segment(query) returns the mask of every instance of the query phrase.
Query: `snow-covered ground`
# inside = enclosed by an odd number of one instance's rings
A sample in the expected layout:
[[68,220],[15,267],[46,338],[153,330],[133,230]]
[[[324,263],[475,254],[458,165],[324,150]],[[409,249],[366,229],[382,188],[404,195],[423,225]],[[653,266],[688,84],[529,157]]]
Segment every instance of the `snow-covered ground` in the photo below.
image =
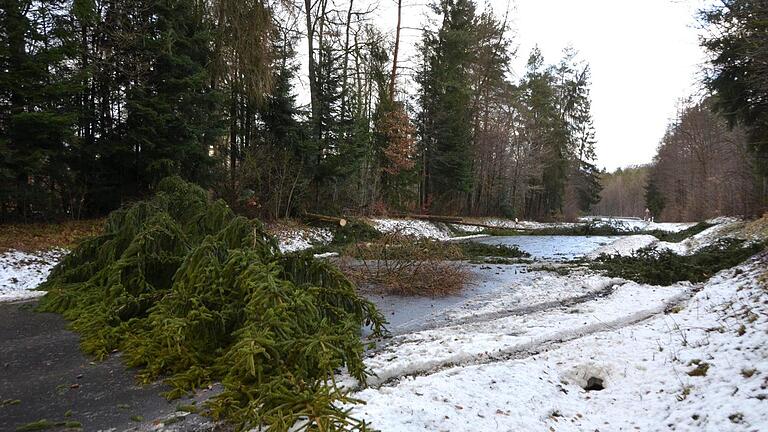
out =
[[58,261],[65,251],[58,250],[30,254],[18,251],[8,251],[0,254],[0,302],[28,299],[42,296],[45,292],[34,290],[38,285],[45,280],[53,267]]
[[[520,315],[511,312],[506,316],[485,320],[488,310],[475,321],[396,337],[365,361],[379,376],[372,379],[373,386],[353,394],[367,403],[352,407],[354,415],[364,418],[381,431],[486,431],[627,431],[631,430],[722,431],[768,431],[768,333],[768,289],[766,283],[768,260],[765,255],[735,269],[725,270],[700,287],[685,283],[663,288],[619,282],[610,294],[583,302]],[[597,289],[610,281],[577,275],[579,282]],[[605,388],[600,391],[585,391],[589,378],[599,378]],[[564,277],[549,282],[549,286],[565,286],[577,281]]]
[[308,249],[314,246],[329,244],[333,239],[333,233],[330,229],[320,228],[309,227],[305,228],[278,229],[272,233],[278,239],[278,246],[281,251],[285,253],[298,251]]
[[594,216],[586,216],[578,219],[582,222],[610,226],[626,231],[648,231],[657,230],[671,232],[678,232],[694,226],[697,223],[689,222],[654,222],[637,218],[608,217]]
[[[768,431],[768,254],[763,254],[736,268],[723,271],[704,284],[679,283],[663,288],[603,277],[581,269],[562,275],[524,265],[472,266],[483,278],[460,295],[444,299],[376,299],[388,316],[397,318],[395,334],[367,354],[365,362],[374,374],[365,390],[348,376],[338,377],[365,405],[349,406],[354,416],[365,419],[381,431],[658,431]],[[534,243],[541,257],[548,250],[550,260],[607,252],[627,254],[651,243],[688,254],[726,236],[744,237],[745,222],[721,218],[716,225],[680,243],[666,244],[651,236],[592,237],[522,236],[513,238]],[[43,293],[32,290],[43,280],[58,259],[61,252],[30,254],[10,251],[0,255],[0,301],[34,297]],[[332,241],[330,230],[296,229],[280,236],[282,250],[295,250]],[[451,231],[426,222],[409,221],[405,226],[438,239],[452,239]],[[604,390],[584,390],[599,378]],[[399,229],[395,223],[382,222],[379,229]],[[481,241],[506,241],[501,236]]]
[[383,233],[391,233],[396,232],[403,235],[412,236],[418,238],[429,238],[437,240],[446,240],[452,237],[450,230],[442,224],[436,224],[429,221],[410,219],[401,219],[375,218],[370,220],[376,230]]
[[644,247],[653,246],[660,250],[667,249],[679,255],[686,255],[694,253],[698,250],[714,243],[719,239],[730,237],[746,238],[741,231],[746,222],[733,218],[719,218],[707,221],[715,225],[682,241],[676,243],[660,241],[655,236],[640,234],[619,238],[613,242],[600,247],[590,252],[587,256],[593,258],[603,253],[611,255],[617,255],[627,256]]

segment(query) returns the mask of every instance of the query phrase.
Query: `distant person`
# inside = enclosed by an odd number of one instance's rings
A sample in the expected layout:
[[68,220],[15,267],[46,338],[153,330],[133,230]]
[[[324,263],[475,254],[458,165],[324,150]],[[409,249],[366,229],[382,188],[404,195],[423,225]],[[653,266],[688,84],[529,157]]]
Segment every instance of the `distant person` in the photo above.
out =
[[651,214],[650,216],[650,211],[647,207],[645,210],[645,215],[643,220],[646,221],[652,221]]

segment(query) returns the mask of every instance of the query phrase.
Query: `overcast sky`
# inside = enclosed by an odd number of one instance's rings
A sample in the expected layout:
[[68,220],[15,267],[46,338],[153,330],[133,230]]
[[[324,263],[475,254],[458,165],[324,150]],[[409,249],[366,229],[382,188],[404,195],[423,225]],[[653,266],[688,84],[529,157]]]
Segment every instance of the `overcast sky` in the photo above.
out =
[[[547,63],[557,63],[564,48],[570,45],[579,52],[579,59],[589,63],[592,71],[592,87],[593,113],[597,137],[597,166],[609,169],[650,162],[668,122],[674,115],[678,99],[699,91],[700,71],[706,57],[699,46],[695,15],[703,0],[477,0],[480,11],[489,3],[501,20],[507,10],[512,30],[513,47],[518,50],[513,65],[513,74],[522,75],[530,50],[538,44]],[[408,66],[415,52],[414,47],[421,37],[420,29],[426,24],[428,0],[403,0],[403,22],[401,64]],[[396,0],[379,0],[379,6],[375,14],[375,22],[381,29],[394,37],[396,17]]]
[[[696,10],[703,4],[699,1],[645,0],[641,1],[617,0],[515,0],[513,15],[519,49],[516,69],[522,71],[527,53],[537,43],[548,62],[557,61],[561,50],[569,44],[578,50],[581,58],[590,64],[592,72],[592,87],[593,113],[597,135],[597,150],[598,166],[611,170],[618,167],[650,162],[670,118],[674,115],[678,99],[698,91],[701,69],[705,56],[698,44],[698,34],[695,17]],[[506,1],[494,0],[494,8]]]

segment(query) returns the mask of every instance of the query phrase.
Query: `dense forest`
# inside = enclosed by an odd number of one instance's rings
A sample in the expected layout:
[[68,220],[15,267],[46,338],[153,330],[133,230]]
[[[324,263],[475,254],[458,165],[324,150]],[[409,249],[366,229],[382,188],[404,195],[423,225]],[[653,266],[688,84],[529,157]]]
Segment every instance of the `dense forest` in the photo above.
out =
[[599,202],[591,208],[593,215],[621,217],[645,217],[646,204],[645,199],[645,189],[648,182],[649,165],[620,168],[612,172],[605,172],[601,174],[600,180],[602,187]]
[[[269,218],[299,215],[305,211],[365,214],[393,211],[414,211],[549,218],[583,211],[596,201],[598,184],[590,110],[590,69],[571,49],[557,62],[549,65],[535,49],[521,78],[510,79],[511,44],[508,25],[489,10],[479,11],[471,0],[443,0],[432,4],[433,23],[424,29],[414,67],[402,68],[400,32],[388,37],[373,23],[367,5],[329,1],[268,3],[256,0],[2,0],[0,103],[0,219],[11,220],[97,216],[151,192],[159,180],[174,173],[203,186],[244,213]],[[309,102],[305,107],[296,102],[301,83],[308,82]]]
[[[589,211],[632,213],[645,204],[664,219],[692,219],[719,214],[756,213],[765,204],[768,115],[765,44],[766,7],[756,0],[731,0],[701,15],[712,36],[701,41],[712,57],[705,82],[709,95],[700,101],[686,103],[666,133],[643,190],[649,202],[592,207],[601,197],[617,196],[615,181],[595,167],[595,134],[591,119],[590,67],[570,48],[555,63],[547,63],[537,48],[528,54],[527,69],[514,79],[510,65],[516,55],[506,14],[503,19],[467,0],[434,0],[414,57],[405,67],[400,32],[401,0],[397,4],[397,28],[392,36],[376,25],[370,5],[347,2],[269,2],[251,0],[0,0],[0,220],[24,221],[98,216],[153,192],[159,180],[175,173],[206,188],[241,213],[266,218],[298,216],[308,211],[336,214],[380,214],[390,212],[422,212],[548,219],[570,218]],[[308,104],[296,102],[307,92]]]

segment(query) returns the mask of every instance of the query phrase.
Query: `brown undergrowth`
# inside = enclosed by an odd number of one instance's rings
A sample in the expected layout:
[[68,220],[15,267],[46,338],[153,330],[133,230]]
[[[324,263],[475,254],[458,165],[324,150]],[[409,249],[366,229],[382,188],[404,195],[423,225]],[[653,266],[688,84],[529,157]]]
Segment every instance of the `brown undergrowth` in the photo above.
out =
[[103,232],[105,218],[97,219],[67,221],[59,223],[8,224],[0,224],[0,252],[8,250],[17,250],[25,252],[32,252],[57,248],[72,248],[82,239],[95,236]]
[[399,232],[391,232],[372,242],[358,243],[348,246],[342,255],[346,257],[340,261],[340,269],[359,286],[369,287],[387,294],[409,296],[443,296],[457,294],[470,280],[471,273],[465,263],[454,261],[462,258],[462,251],[458,245],[438,242],[406,236]]

